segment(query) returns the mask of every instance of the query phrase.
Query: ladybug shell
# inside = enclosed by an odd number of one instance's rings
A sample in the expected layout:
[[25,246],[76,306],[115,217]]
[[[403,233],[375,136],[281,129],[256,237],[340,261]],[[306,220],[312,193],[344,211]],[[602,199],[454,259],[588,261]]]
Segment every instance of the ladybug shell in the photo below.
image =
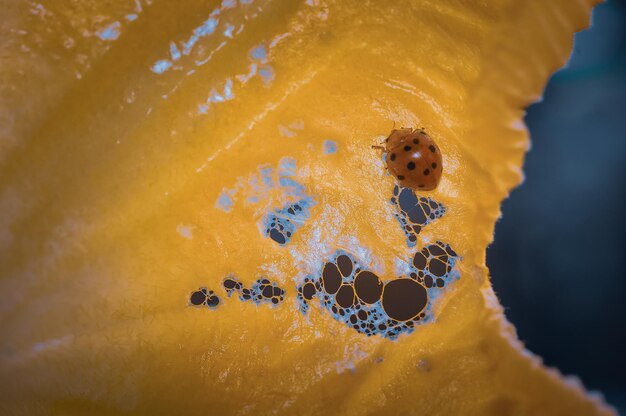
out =
[[442,174],[442,159],[441,152],[432,138],[422,130],[413,130],[409,128],[394,130],[386,140],[387,166],[390,173],[395,176],[401,186],[420,191],[426,191],[436,189]]

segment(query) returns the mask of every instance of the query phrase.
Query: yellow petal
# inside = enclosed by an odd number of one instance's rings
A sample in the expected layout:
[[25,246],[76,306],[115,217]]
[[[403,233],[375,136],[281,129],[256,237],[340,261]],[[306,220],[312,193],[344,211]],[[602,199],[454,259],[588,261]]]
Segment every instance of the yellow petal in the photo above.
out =
[[[392,414],[537,415],[612,414],[612,410],[572,381],[547,368],[520,345],[491,288],[484,259],[502,199],[522,180],[521,166],[529,141],[522,119],[524,108],[539,97],[549,75],[567,60],[574,32],[587,26],[594,0],[402,1],[157,1],[97,2],[46,0],[41,3],[3,1],[0,156],[0,324],[0,410],[8,414]],[[411,331],[387,338],[382,331],[370,337],[356,331],[315,301],[304,315],[299,309],[296,287],[308,276],[318,279],[325,262],[341,249],[388,282],[406,272],[415,252],[438,240],[450,245],[460,257],[443,288],[429,290],[426,317]],[[424,127],[443,151],[444,174],[438,189],[425,195],[445,207],[445,213],[424,226],[412,247],[395,217],[397,207],[390,203],[395,182],[372,147],[394,127]],[[262,275],[286,291],[282,302],[256,304],[227,296],[221,282],[232,273],[249,289]],[[284,246],[267,237],[266,222],[277,209],[293,228]],[[204,286],[222,299],[216,309],[189,307],[189,295]],[[284,210],[302,200],[304,213],[292,217]]]

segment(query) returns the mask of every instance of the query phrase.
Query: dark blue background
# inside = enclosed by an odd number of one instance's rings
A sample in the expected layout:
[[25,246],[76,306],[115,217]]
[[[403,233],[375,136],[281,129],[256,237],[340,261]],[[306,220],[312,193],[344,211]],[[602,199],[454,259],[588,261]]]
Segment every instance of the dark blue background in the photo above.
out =
[[624,218],[626,211],[626,0],[603,3],[594,10],[592,28],[576,35],[574,48],[569,64],[551,78],[542,101],[529,108],[526,118],[532,141],[532,149],[527,156],[524,169],[527,179],[503,204],[503,216],[496,226],[495,241],[488,251],[488,261],[495,290],[505,308],[508,319],[515,324],[520,338],[531,351],[543,357],[547,365],[556,367],[566,374],[578,375],[589,389],[601,391],[609,402],[626,415],[626,230]]

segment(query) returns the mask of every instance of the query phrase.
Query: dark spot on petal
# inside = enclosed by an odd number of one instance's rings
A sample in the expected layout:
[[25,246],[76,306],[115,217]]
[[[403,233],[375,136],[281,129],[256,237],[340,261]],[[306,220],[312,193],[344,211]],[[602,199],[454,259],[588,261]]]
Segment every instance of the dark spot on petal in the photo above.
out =
[[423,269],[426,265],[426,257],[420,252],[419,252],[415,254],[413,261],[413,265],[418,269]]
[[446,251],[450,256],[455,257],[457,256],[456,252],[454,252],[454,251],[449,245],[447,246],[446,247]]
[[322,277],[323,282],[325,291],[329,294],[334,294],[338,291],[341,284],[342,278],[340,273],[336,265],[330,262],[325,265],[323,270]]
[[206,295],[201,291],[200,290],[192,293],[190,297],[190,303],[195,306],[198,306],[203,304],[206,299]]
[[269,235],[271,239],[280,244],[285,244],[286,240],[284,235],[277,230],[275,229],[271,229]]
[[432,277],[428,275],[427,274],[424,278],[424,283],[427,288],[428,288],[432,287],[434,282]]
[[235,288],[237,282],[231,279],[226,279],[225,281],[224,279],[223,286],[227,289],[231,289]]
[[343,284],[340,288],[335,296],[335,300],[341,307],[346,308],[351,307],[354,303],[354,290],[351,285]]
[[411,279],[401,278],[402,279],[393,280],[387,283],[384,288],[382,300],[382,305],[384,310],[390,318],[399,321],[407,321],[417,316],[425,307],[428,300],[428,296],[426,288],[417,282]]
[[359,299],[366,303],[371,304],[377,302],[380,298],[382,293],[383,287],[381,280],[377,275],[369,271],[361,271],[356,277],[354,281],[354,288]]
[[266,286],[262,291],[262,293],[263,297],[270,298],[273,296],[273,290],[272,286]]
[[218,306],[220,302],[220,301],[219,297],[215,296],[216,295],[209,297],[207,300],[207,306],[211,307],[213,308]]
[[436,259],[431,259],[428,266],[428,271],[434,275],[439,277],[445,275],[446,271],[446,264],[440,260],[435,258]]
[[316,291],[315,286],[311,283],[306,283],[302,289],[302,292],[305,299],[310,300],[315,295]]
[[336,261],[339,269],[342,275],[347,277],[348,276],[352,273],[353,267],[352,260],[346,255],[341,255],[339,256],[338,256]]
[[446,254],[445,250],[440,246],[436,244],[432,244],[427,247],[430,252],[433,256],[441,256]]

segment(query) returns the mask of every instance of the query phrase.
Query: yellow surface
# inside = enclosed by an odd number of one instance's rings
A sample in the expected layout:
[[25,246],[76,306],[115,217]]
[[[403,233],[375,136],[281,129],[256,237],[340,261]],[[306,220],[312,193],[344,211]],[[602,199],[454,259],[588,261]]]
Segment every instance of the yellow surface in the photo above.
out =
[[[229,2],[148,0],[126,1],[45,0],[41,2],[2,0],[0,87],[0,414],[390,414],[537,415],[612,414],[609,408],[523,350],[490,287],[484,256],[503,197],[522,180],[521,165],[530,140],[521,119],[525,107],[539,96],[550,73],[567,61],[574,32],[588,25],[593,0],[401,1],[258,1],[229,8]],[[395,261],[412,255],[388,202],[393,184],[378,155],[368,147],[390,131],[395,121],[397,126],[424,126],[444,153],[444,177],[432,197],[446,205],[447,214],[421,231],[418,247],[435,238],[449,243],[461,255],[460,278],[434,303],[434,321],[395,341],[356,334],[315,304],[305,318],[295,307],[295,283],[338,248],[369,253],[383,276],[393,278]],[[297,179],[315,200],[310,217],[285,248],[262,236],[257,223],[284,198],[281,187],[268,190],[257,204],[246,200],[255,194],[248,181],[263,164],[275,168],[283,156],[297,159]],[[263,273],[286,289],[287,300],[275,309],[226,298],[220,283],[232,271],[248,286]],[[223,302],[216,311],[186,307],[188,294],[202,285],[217,291]],[[233,192],[234,207],[227,213],[215,204],[223,190]],[[198,30],[213,12],[218,24],[212,34]],[[325,155],[321,148],[327,138],[338,142],[338,154]],[[173,65],[161,75],[152,70],[157,61],[169,59]],[[175,61],[170,54],[171,41],[181,53],[187,43],[189,52]],[[249,52],[265,44],[267,58],[255,58]],[[272,70],[274,79],[263,79],[260,68]]]

